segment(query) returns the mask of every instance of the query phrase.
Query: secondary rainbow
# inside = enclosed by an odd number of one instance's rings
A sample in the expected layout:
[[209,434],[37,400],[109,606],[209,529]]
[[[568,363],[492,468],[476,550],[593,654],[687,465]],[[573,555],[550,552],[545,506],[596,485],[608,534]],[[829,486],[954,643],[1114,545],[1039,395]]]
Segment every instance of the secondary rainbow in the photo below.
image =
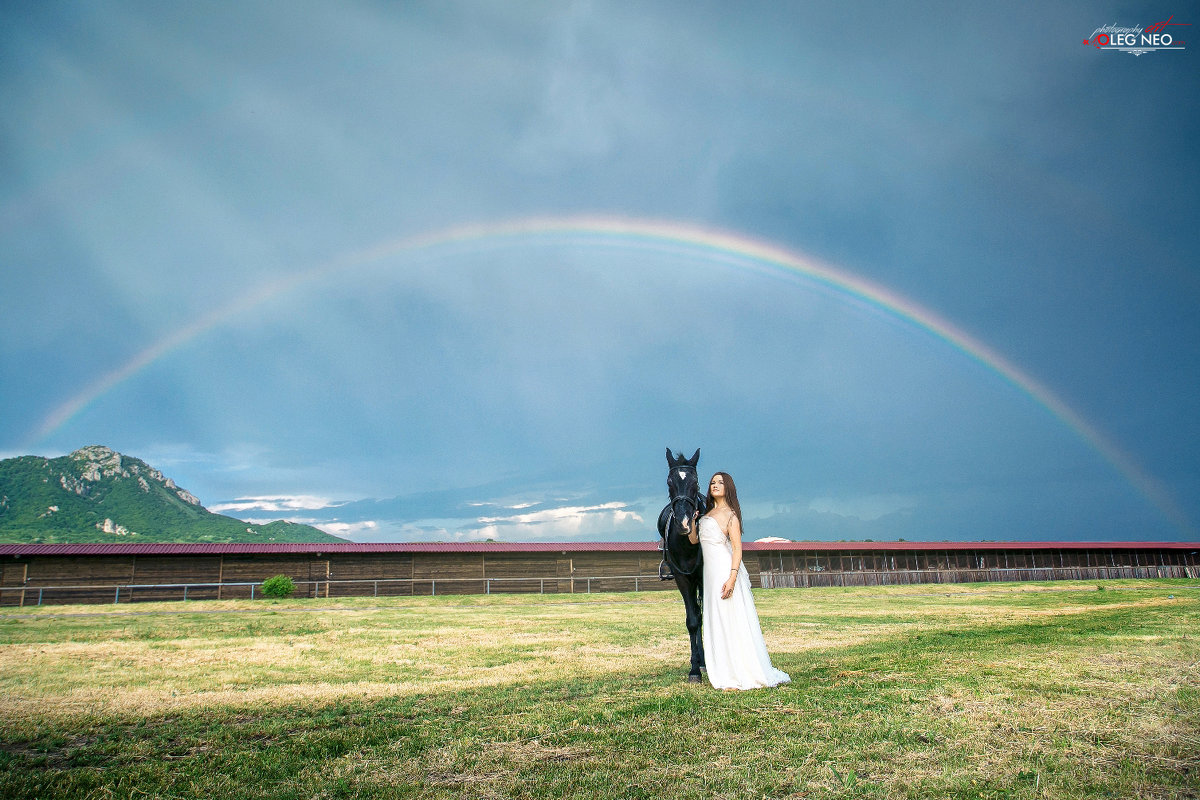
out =
[[333,275],[372,264],[386,258],[465,246],[479,251],[513,244],[570,243],[666,251],[753,268],[766,268],[798,276],[842,294],[857,298],[923,329],[999,375],[1063,422],[1108,461],[1155,507],[1182,530],[1191,531],[1191,523],[1157,482],[1057,395],[1000,354],[940,316],[889,289],[774,244],[733,233],[669,221],[631,219],[603,216],[528,217],[514,220],[456,226],[414,236],[398,238],[340,256],[280,280],[264,284],[255,291],[208,313],[157,341],[114,370],[102,376],[48,414],[31,439],[29,447],[51,435],[91,403],[158,360],[215,327],[274,298]]

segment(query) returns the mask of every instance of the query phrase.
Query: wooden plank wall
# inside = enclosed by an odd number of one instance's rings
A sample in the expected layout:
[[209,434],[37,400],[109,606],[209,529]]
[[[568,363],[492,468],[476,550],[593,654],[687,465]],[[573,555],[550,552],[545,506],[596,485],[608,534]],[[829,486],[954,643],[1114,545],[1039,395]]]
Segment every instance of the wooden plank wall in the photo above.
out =
[[1111,578],[1200,577],[1200,565],[1194,552],[1179,550],[1116,550],[1028,549],[1014,548],[1010,550],[899,551],[854,552],[818,551],[757,551],[762,568],[757,585],[771,587],[839,586],[1041,580],[1091,580]]
[[[636,585],[639,590],[675,589],[674,582],[661,582],[656,578],[661,556],[655,552],[635,551],[620,551],[600,552],[572,552],[571,559],[573,564],[572,581],[568,591],[579,593],[589,591],[597,592],[616,591],[633,591]],[[631,576],[655,576],[636,581]]]
[[[312,595],[307,584],[310,578],[310,562],[315,559],[313,554],[288,554],[257,555],[253,554],[232,554],[222,556],[222,578],[221,599],[250,598],[252,587],[231,585],[239,583],[258,582],[280,574],[288,576],[295,582],[305,584],[298,587],[298,596]],[[257,587],[254,594],[258,595]]]
[[762,588],[792,588],[929,584],[1030,581],[1133,579],[1160,578],[1200,578],[1200,567],[1176,566],[1073,567],[1065,568],[1002,568],[978,570],[914,570],[812,573],[808,572],[764,572],[759,576]]
[[481,554],[484,577],[495,579],[489,587],[492,592],[502,592],[538,593],[542,591],[555,593],[569,590],[569,578],[560,588],[559,575],[559,565],[561,554],[550,552],[530,553],[501,553]]
[[[26,585],[25,603],[37,602],[38,590],[44,587],[109,586],[130,583],[134,572],[134,556],[100,556],[96,557],[50,557],[30,559]],[[112,602],[116,593],[110,588],[44,588],[42,603],[89,603]]]
[[346,596],[407,596],[413,594],[412,581],[414,570],[413,555],[405,553],[373,553],[330,554],[330,580],[335,581],[355,581],[355,583],[334,584],[330,589],[331,594]]
[[[218,583],[221,578],[221,556],[191,556],[184,565],[178,556],[133,556],[132,584]],[[177,600],[182,598],[183,590],[178,587],[136,588],[130,590],[130,600],[146,601],[155,600]],[[188,599],[217,599],[219,592],[216,586],[189,588]]]
[[7,561],[0,564],[0,587],[22,587],[8,590],[0,590],[0,605],[23,605],[26,593],[24,589],[28,567],[28,562],[21,562]]
[[[260,582],[276,574],[286,574],[298,584],[297,596],[378,596],[512,592],[579,592],[590,591],[675,590],[674,581],[661,582],[656,578],[661,556],[657,551],[543,551],[519,553],[300,553],[263,555],[37,556],[2,562],[0,605],[37,603],[40,588],[43,603],[114,602],[115,587],[133,584],[187,584],[224,582],[221,587],[189,587],[189,599],[250,597],[250,587],[228,584]],[[1200,560],[1189,550],[1037,550],[1016,548],[1009,550],[846,551],[747,550],[744,558],[753,586],[877,585],[884,583],[949,582],[991,580],[1095,579],[1105,577],[1200,577]],[[121,600],[182,600],[182,587],[122,589]]]

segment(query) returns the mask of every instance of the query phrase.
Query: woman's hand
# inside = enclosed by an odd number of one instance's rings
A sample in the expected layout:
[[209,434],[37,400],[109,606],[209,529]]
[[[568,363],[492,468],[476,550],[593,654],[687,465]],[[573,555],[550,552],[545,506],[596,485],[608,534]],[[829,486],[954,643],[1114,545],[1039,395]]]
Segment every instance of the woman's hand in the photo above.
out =
[[721,599],[729,599],[732,595],[736,583],[737,573],[735,572],[731,572],[727,580],[723,585],[721,591]]

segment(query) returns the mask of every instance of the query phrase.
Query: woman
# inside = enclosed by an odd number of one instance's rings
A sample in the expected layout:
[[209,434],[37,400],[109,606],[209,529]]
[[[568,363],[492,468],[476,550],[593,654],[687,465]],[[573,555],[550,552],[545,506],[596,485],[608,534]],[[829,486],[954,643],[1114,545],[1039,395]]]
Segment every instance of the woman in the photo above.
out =
[[690,537],[692,542],[701,544],[703,555],[703,613],[702,636],[708,678],[713,687],[723,689],[748,689],[772,686],[791,681],[787,674],[773,667],[766,649],[750,587],[748,574],[741,562],[741,512],[733,479],[726,473],[718,472],[711,479],[705,512],[697,529]]

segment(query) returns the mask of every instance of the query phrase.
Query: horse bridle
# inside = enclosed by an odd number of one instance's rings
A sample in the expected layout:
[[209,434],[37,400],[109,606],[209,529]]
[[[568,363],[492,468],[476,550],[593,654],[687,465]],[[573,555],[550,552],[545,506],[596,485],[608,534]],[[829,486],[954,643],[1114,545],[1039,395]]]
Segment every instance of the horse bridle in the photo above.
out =
[[[669,549],[667,545],[667,540],[672,524],[676,519],[675,506],[676,502],[683,502],[692,507],[690,516],[694,525],[701,512],[701,505],[699,497],[698,478],[697,480],[696,496],[669,497],[671,510],[662,537],[663,562],[674,572],[686,575],[694,574],[695,569],[689,572],[681,569],[671,558]],[[690,471],[695,476],[696,467],[688,465],[680,465],[671,469]],[[663,573],[660,565],[660,579]]]

